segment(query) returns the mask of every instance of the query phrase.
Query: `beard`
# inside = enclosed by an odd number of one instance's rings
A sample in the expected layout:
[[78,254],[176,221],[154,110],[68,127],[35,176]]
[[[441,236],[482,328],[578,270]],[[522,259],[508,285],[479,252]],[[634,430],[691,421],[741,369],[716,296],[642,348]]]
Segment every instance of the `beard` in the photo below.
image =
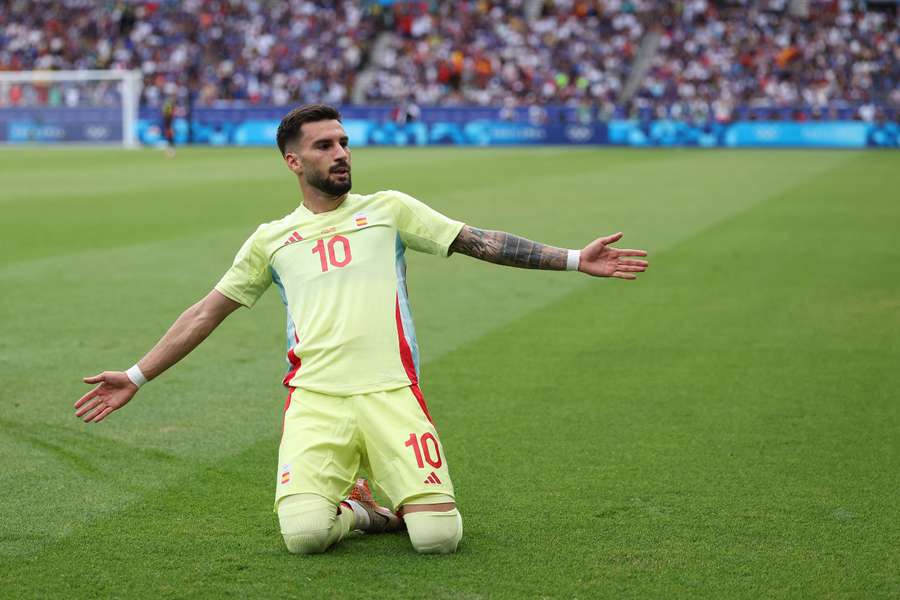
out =
[[345,181],[342,182],[332,179],[330,171],[323,177],[321,174],[317,173],[309,177],[308,182],[310,185],[331,196],[337,197],[349,192],[352,186],[352,181],[349,169]]

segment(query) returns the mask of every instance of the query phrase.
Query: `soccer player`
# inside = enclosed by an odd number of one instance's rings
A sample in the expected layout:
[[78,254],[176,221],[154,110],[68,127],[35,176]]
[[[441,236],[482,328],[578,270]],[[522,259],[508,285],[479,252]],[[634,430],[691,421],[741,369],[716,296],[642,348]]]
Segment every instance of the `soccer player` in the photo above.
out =
[[[407,295],[404,253],[408,248],[444,257],[455,252],[498,264],[532,269],[577,270],[593,276],[633,279],[647,267],[644,251],[612,248],[622,233],[595,240],[579,251],[548,246],[503,232],[481,230],[446,217],[406,194],[389,190],[366,195],[351,194],[351,154],[338,111],[326,105],[308,105],[289,112],[278,127],[277,142],[286,165],[298,178],[303,202],[285,218],[261,225],[240,248],[233,264],[209,294],[185,311],[150,351],[127,371],[107,371],[83,380],[98,385],[75,403],[76,415],[87,422],[99,422],[131,400],[141,385],[163,373],[202,342],[226,317],[241,306],[251,307],[273,283],[286,306],[289,370],[282,382],[290,389],[285,408],[274,504],[288,551],[303,554],[320,553],[355,529],[372,533],[406,527],[414,549],[424,553],[454,553],[463,531],[444,451],[419,386],[418,350]],[[361,466],[389,500],[392,510],[376,505],[365,481],[355,479]]]
[[165,153],[168,158],[173,158],[175,155],[174,128],[175,104],[173,99],[169,98],[164,103],[162,109],[162,128],[163,136],[166,142],[166,148]]

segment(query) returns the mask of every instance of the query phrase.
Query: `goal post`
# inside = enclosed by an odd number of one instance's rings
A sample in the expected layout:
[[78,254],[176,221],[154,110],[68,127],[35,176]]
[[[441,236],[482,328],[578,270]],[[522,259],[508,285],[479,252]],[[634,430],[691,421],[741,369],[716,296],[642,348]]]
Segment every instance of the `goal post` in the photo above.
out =
[[0,143],[119,143],[127,148],[139,147],[137,132],[140,94],[142,87],[142,76],[139,70],[92,70],[42,71],[0,71]]

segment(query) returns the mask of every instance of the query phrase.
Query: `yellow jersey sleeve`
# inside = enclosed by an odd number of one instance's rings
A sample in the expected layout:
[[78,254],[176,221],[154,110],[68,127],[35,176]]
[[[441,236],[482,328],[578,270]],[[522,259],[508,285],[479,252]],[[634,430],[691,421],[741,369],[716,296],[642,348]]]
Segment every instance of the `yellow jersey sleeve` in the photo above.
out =
[[406,194],[394,191],[392,194],[394,210],[396,211],[396,224],[402,241],[405,246],[418,251],[445,257],[448,255],[449,247],[458,235],[465,223],[451,219],[414,198]]
[[272,276],[269,264],[268,257],[261,247],[260,233],[262,225],[243,245],[238,252],[231,267],[215,286],[215,289],[227,297],[247,307],[252,307],[272,283]]

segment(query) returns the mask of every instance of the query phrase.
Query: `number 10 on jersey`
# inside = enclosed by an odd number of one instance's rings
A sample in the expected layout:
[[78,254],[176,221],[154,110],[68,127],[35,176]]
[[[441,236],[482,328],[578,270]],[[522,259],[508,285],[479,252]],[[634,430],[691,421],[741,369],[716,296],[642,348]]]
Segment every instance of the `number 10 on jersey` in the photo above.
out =
[[[343,267],[350,263],[352,259],[352,255],[349,241],[345,236],[338,235],[329,239],[327,243],[322,239],[319,239],[312,250],[313,254],[319,254],[321,270],[326,273],[329,269],[329,265],[339,268]],[[337,246],[340,246],[341,259],[338,258]]]

